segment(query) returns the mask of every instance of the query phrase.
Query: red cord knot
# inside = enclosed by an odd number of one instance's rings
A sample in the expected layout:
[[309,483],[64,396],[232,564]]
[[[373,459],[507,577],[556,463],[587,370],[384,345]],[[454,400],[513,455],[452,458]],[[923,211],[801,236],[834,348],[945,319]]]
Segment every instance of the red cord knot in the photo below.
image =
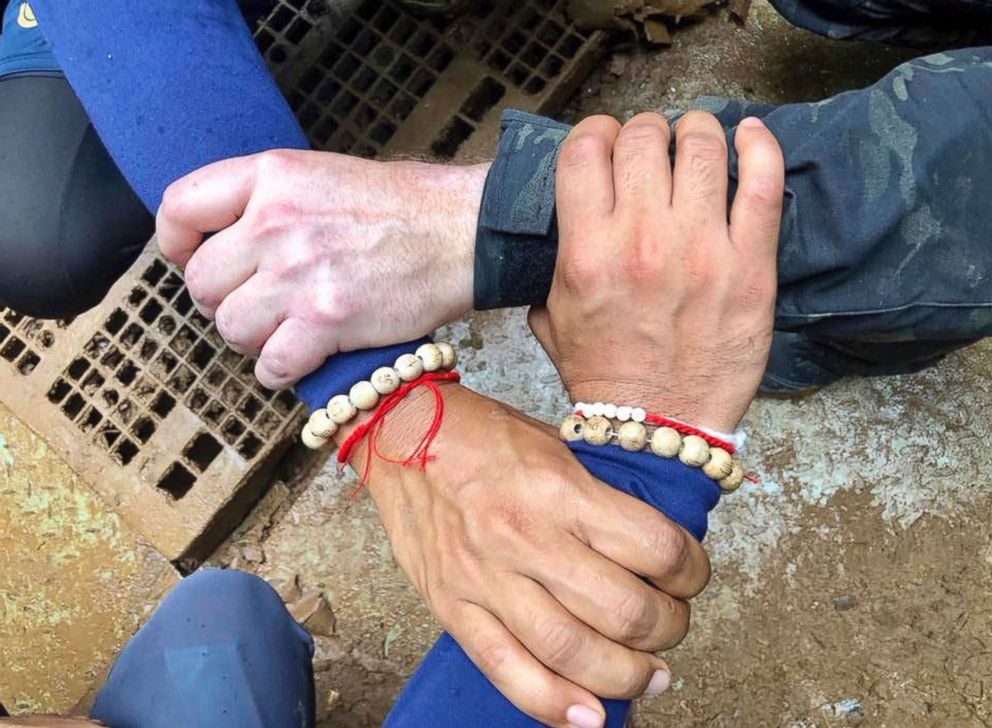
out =
[[[431,372],[422,375],[416,379],[403,385],[394,392],[384,397],[370,419],[356,428],[340,447],[337,458],[342,466],[350,461],[356,447],[368,436],[369,445],[366,451],[366,461],[360,482],[349,496],[354,499],[362,490],[366,484],[370,473],[373,457],[405,467],[418,463],[421,470],[425,470],[428,463],[435,459],[430,453],[430,448],[440,430],[444,415],[444,398],[436,382],[443,381],[460,382],[460,375],[456,372]],[[388,415],[412,390],[423,386],[431,390],[435,399],[435,410],[430,426],[410,455],[402,459],[394,459],[382,454],[378,449],[378,440]]]

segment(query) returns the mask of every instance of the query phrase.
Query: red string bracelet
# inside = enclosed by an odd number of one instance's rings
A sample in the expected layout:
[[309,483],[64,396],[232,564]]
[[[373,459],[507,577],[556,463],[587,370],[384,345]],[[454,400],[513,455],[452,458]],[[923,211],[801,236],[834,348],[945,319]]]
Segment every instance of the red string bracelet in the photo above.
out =
[[700,437],[711,446],[721,448],[727,451],[731,455],[735,455],[737,448],[733,444],[711,435],[700,429],[663,416],[652,414],[647,414],[645,418],[645,422],[661,427],[669,427],[684,435],[692,435]]
[[[359,484],[350,495],[351,499],[356,497],[366,485],[374,456],[391,463],[399,464],[406,467],[417,462],[423,471],[433,458],[430,454],[430,447],[440,430],[444,414],[444,400],[436,381],[460,381],[460,374],[453,372],[428,372],[384,397],[370,419],[356,428],[340,447],[337,458],[339,463],[343,465],[349,462],[357,446],[368,436],[369,444],[366,454],[366,461]],[[430,426],[414,450],[408,457],[401,459],[394,459],[380,453],[378,449],[378,439],[387,416],[410,392],[423,385],[431,390],[435,398],[435,412]]]

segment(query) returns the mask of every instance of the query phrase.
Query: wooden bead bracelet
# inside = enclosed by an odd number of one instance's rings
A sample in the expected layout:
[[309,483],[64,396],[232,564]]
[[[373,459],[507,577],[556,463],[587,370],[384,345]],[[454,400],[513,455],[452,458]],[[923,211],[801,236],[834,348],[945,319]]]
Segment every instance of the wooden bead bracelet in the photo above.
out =
[[308,448],[319,449],[326,445],[340,427],[355,418],[359,411],[367,411],[375,408],[383,396],[393,393],[405,382],[411,382],[418,379],[426,372],[449,371],[457,365],[457,355],[451,344],[444,342],[422,344],[414,354],[402,354],[392,367],[384,366],[374,371],[369,380],[363,380],[352,386],[348,394],[339,394],[330,399],[326,407],[315,410],[302,430],[302,441]]
[[650,432],[643,421],[612,419],[603,414],[597,414],[587,418],[580,414],[574,414],[565,418],[560,429],[560,437],[567,442],[582,440],[591,445],[617,444],[625,450],[633,452],[649,450],[659,457],[667,459],[677,458],[688,466],[701,469],[705,475],[716,482],[724,493],[734,492],[740,487],[745,477],[742,463],[724,448],[713,446],[698,435],[684,435],[671,427],[661,426]]

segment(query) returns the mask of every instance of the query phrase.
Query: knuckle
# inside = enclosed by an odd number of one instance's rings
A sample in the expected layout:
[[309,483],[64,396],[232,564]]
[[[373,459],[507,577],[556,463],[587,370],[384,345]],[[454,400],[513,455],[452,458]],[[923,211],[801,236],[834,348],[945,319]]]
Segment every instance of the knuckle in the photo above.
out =
[[678,154],[692,161],[711,163],[724,162],[728,156],[728,150],[725,139],[722,134],[705,133],[693,130],[683,134],[678,139]]
[[641,149],[641,148],[658,146],[667,148],[668,140],[668,133],[667,122],[663,125],[658,123],[654,123],[647,120],[637,121],[631,121],[622,128],[618,135],[616,144],[620,147]]
[[315,325],[323,328],[341,325],[356,313],[357,306],[355,300],[338,288],[334,288],[323,295],[317,297],[310,302],[310,314]]
[[606,139],[598,135],[589,133],[581,133],[568,137],[562,146],[559,158],[559,167],[567,168],[584,168],[596,161],[608,156],[610,152],[610,144]]
[[645,691],[653,673],[652,669],[646,660],[631,657],[624,666],[618,670],[614,677],[617,698],[633,698],[640,697]]
[[614,611],[617,619],[617,637],[621,643],[629,645],[643,641],[651,634],[655,624],[655,612],[650,602],[640,593],[635,592],[625,595]]
[[254,212],[251,227],[255,235],[261,237],[275,237],[282,233],[291,225],[292,221],[299,218],[299,210],[294,203],[283,200],[269,200],[264,203]]
[[529,542],[532,538],[535,527],[534,516],[524,503],[511,500],[504,500],[491,505],[490,512],[490,523],[496,537],[517,544]]
[[283,149],[274,149],[259,153],[256,157],[257,171],[262,175],[259,179],[264,180],[269,175],[276,175],[285,173],[294,166],[297,158],[297,154],[291,150]]
[[185,198],[185,185],[183,180],[178,180],[167,187],[163,195],[159,210],[160,215],[167,218],[174,218],[178,216],[182,208],[183,202]]
[[263,385],[270,388],[278,388],[292,380],[293,363],[291,356],[280,348],[275,348],[271,351],[266,350],[259,359],[256,365],[256,376]]
[[677,134],[681,131],[687,132],[700,130],[711,133],[722,134],[723,127],[718,119],[714,114],[698,109],[687,111],[678,122]]
[[475,651],[475,655],[479,669],[484,673],[491,676],[502,673],[504,667],[511,659],[512,650],[504,642],[497,640],[488,640],[477,646]]
[[538,633],[542,642],[543,652],[547,666],[558,672],[567,671],[574,663],[583,650],[584,642],[574,626],[557,619],[547,619],[539,628]]
[[203,265],[195,255],[189,262],[184,273],[185,284],[190,297],[198,304],[212,308],[216,307],[219,303],[210,292],[209,277]]
[[695,291],[707,292],[714,288],[720,269],[717,265],[712,255],[708,253],[708,246],[697,245],[692,247],[686,254],[685,267],[685,279],[691,289]]
[[588,289],[597,285],[606,272],[607,268],[601,260],[596,256],[586,251],[564,257],[560,269],[560,274],[564,287],[570,290],[579,290]]
[[778,216],[783,202],[784,188],[782,178],[772,174],[761,174],[750,179],[739,189],[738,193],[743,203],[752,208],[763,209]]
[[653,529],[646,539],[645,547],[649,556],[658,566],[658,574],[670,576],[684,572],[687,566],[689,557],[689,549],[688,536],[680,529],[668,523],[664,523],[661,527]]
[[669,613],[666,617],[667,630],[663,640],[657,645],[656,650],[669,650],[682,643],[689,631],[691,619],[691,608],[687,602],[672,599],[668,604]]
[[736,287],[738,301],[741,306],[747,310],[760,309],[765,309],[774,302],[776,295],[776,282],[768,276],[758,275],[753,275]]
[[244,333],[240,328],[239,323],[240,319],[229,300],[225,300],[217,309],[215,315],[215,324],[217,331],[230,348],[240,351],[244,349],[245,341]]

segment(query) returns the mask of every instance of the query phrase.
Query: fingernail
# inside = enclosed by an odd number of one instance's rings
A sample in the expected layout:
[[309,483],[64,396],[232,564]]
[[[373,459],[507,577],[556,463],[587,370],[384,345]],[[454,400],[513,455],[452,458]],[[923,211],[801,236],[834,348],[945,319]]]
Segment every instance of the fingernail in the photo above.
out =
[[661,670],[657,670],[652,677],[645,691],[645,695],[657,695],[667,691],[671,683],[671,675],[667,671]]
[[760,128],[764,126],[763,122],[759,119],[755,117],[747,117],[739,123],[739,127],[754,128]]
[[604,724],[604,719],[602,715],[594,710],[584,705],[577,704],[570,707],[566,714],[567,721],[575,728],[602,728]]

